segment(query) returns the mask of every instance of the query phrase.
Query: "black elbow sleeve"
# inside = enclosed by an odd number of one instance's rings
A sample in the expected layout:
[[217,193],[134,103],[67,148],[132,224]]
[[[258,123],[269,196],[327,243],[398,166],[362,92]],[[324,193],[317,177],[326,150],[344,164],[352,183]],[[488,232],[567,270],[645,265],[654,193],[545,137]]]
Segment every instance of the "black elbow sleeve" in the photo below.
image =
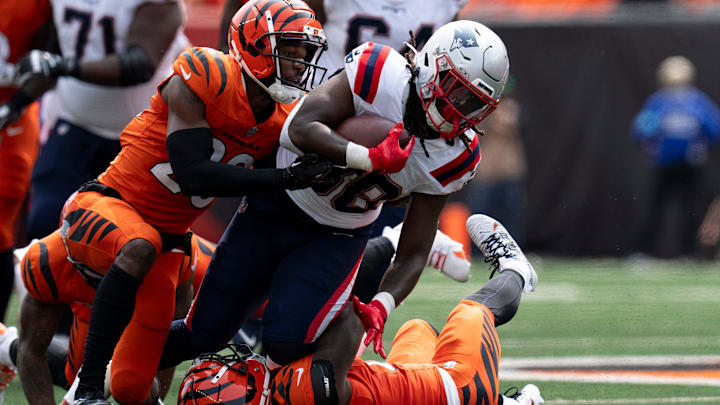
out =
[[185,195],[195,195],[201,187],[202,180],[193,169],[194,165],[205,160],[209,159],[213,152],[212,143],[212,133],[210,129],[205,127],[200,127],[175,131],[167,136],[166,141],[166,145],[171,166],[175,180],[179,186],[181,191]]
[[155,70],[155,66],[146,52],[141,46],[133,45],[123,53],[118,54],[118,58],[120,67],[120,71],[119,86],[126,86],[135,85],[149,81],[152,77]]

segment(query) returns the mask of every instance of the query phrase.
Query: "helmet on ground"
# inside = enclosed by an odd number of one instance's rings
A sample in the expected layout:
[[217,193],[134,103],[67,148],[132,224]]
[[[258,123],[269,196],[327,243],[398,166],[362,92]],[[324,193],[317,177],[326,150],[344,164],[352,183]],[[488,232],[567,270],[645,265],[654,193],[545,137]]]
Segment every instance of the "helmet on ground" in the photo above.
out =
[[443,138],[453,138],[479,123],[495,109],[499,101],[509,73],[509,61],[504,43],[494,32],[482,24],[472,21],[461,20],[449,23],[438,29],[429,39],[422,49],[414,56],[414,65],[419,71],[415,82],[417,91],[426,114],[426,120],[429,126],[437,131]]
[[[251,0],[244,4],[232,18],[228,34],[229,52],[247,74],[271,95],[276,102],[289,103],[302,96],[302,92],[310,89],[312,83],[321,81],[327,69],[316,64],[321,54],[327,47],[324,31],[314,12],[305,2],[298,0]],[[283,79],[280,62],[282,58],[304,65],[304,70],[299,80],[293,81]],[[306,49],[307,53],[301,58],[292,58],[278,54],[278,44],[282,41],[296,41]],[[319,80],[315,80],[316,73],[321,75]]]
[[206,354],[197,358],[187,372],[180,389],[177,403],[183,405],[232,404],[266,405],[269,391],[270,373],[266,366],[264,357],[253,353],[250,348],[244,345],[230,345],[231,354],[225,355],[215,354]]

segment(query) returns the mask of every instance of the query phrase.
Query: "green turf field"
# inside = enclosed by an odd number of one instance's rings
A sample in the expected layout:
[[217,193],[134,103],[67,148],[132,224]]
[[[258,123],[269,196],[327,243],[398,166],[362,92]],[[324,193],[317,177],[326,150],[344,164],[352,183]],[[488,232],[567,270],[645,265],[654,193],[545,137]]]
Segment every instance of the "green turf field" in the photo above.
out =
[[[546,362],[552,366],[562,358],[573,357],[572,366],[584,366],[586,357],[608,358],[632,374],[620,374],[618,378],[609,377],[602,371],[595,375],[593,382],[559,381],[550,374],[541,377],[524,377],[518,380],[503,378],[504,367],[501,371],[501,389],[532,382],[539,386],[547,404],[648,404],[671,403],[696,404],[720,403],[720,359],[700,367],[700,378],[688,378],[686,370],[675,370],[671,376],[665,375],[664,384],[646,383],[622,383],[618,381],[634,381],[629,357],[643,359],[647,356],[662,360],[664,356],[681,356],[674,359],[701,359],[720,354],[720,265],[682,261],[634,261],[607,259],[563,259],[534,257],[533,261],[540,279],[536,293],[524,296],[518,313],[510,323],[499,328],[503,359],[551,358]],[[429,269],[412,295],[390,317],[385,334],[385,345],[389,345],[394,333],[403,321],[412,318],[424,318],[440,329],[450,310],[459,299],[475,291],[484,283],[489,273],[481,262],[473,267],[473,277],[468,283],[458,284]],[[5,405],[25,404],[18,380],[11,384],[5,399]],[[175,404],[173,387],[166,403]],[[177,371],[175,385],[182,379],[182,372]],[[366,358],[379,359],[371,354]]]

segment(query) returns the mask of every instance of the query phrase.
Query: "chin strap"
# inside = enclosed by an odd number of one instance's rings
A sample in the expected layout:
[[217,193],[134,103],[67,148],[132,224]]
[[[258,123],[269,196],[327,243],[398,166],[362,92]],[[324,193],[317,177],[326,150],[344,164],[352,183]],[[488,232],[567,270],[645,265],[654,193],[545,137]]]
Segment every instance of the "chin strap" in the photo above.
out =
[[292,103],[298,99],[303,96],[303,91],[299,89],[288,86],[283,85],[275,78],[275,82],[268,87],[265,88],[272,98],[277,102],[284,104],[288,104]]
[[239,62],[242,68],[252,80],[269,94],[274,101],[284,104],[288,104],[292,103],[303,96],[303,91],[292,87],[283,85],[275,78],[273,83],[269,86],[264,85],[263,83],[252,74],[249,68],[242,58],[240,58]]

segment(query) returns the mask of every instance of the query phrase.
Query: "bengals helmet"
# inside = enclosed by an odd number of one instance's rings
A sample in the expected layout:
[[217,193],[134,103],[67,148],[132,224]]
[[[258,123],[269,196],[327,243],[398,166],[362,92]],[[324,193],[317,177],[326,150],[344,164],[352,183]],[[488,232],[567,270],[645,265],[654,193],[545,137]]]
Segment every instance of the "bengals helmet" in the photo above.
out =
[[[327,46],[324,31],[314,12],[305,2],[298,0],[251,0],[244,4],[232,18],[228,34],[229,53],[250,77],[270,94],[275,101],[283,103],[290,103],[301,97],[304,91],[308,91],[314,82],[321,82],[327,70],[316,63]],[[283,41],[297,41],[307,49],[307,54],[301,59],[279,55],[277,48],[278,42]],[[304,65],[304,70],[298,82],[283,79],[280,62],[281,58]],[[316,81],[314,76],[321,73],[320,79]]]
[[264,357],[253,353],[249,347],[242,345],[230,345],[232,353],[228,355],[206,354],[198,357],[188,371],[182,383],[178,397],[178,404],[186,405],[231,404],[268,405],[270,373],[266,366]]
[[482,24],[472,21],[461,20],[449,23],[438,29],[429,39],[421,51],[417,52],[414,58],[414,64],[418,71],[416,88],[426,114],[426,123],[444,138],[454,138],[475,126],[492,112],[496,108],[509,74],[509,64],[506,47],[500,38],[491,30]]

